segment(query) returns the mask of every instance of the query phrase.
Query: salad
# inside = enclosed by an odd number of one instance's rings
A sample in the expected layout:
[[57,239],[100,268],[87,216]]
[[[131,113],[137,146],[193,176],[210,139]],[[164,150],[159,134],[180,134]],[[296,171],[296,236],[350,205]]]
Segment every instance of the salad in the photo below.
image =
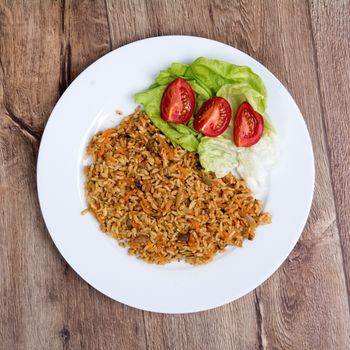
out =
[[136,94],[135,101],[143,105],[145,111],[155,125],[171,141],[174,146],[178,145],[189,151],[198,153],[200,162],[205,170],[214,172],[217,177],[222,177],[230,173],[244,179],[253,192],[257,195],[261,194],[266,188],[269,174],[277,158],[277,135],[266,114],[267,95],[266,88],[261,78],[248,67],[235,65],[224,61],[200,57],[190,64],[173,63],[169,69],[160,71],[153,84],[146,90]]

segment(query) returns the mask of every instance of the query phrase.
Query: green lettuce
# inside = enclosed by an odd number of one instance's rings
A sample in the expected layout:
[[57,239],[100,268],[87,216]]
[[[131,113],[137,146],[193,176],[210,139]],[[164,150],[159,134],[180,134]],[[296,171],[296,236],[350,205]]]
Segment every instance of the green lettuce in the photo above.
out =
[[254,90],[247,82],[240,83],[228,84],[224,85],[218,90],[217,95],[222,97],[229,101],[232,109],[233,115],[235,115],[241,103],[247,100],[253,108],[255,110],[261,113],[265,112],[266,104],[266,95],[263,95],[261,91]]
[[167,86],[175,79],[180,77],[186,80],[192,87],[196,95],[196,112],[200,108],[203,103],[211,97],[217,95],[225,98],[230,102],[234,116],[239,106],[243,101],[248,101],[253,107],[253,108],[261,113],[265,112],[266,104],[266,89],[261,78],[248,67],[235,65],[224,61],[204,58],[200,57],[190,64],[173,63],[169,69],[160,71],[159,75],[155,79],[155,81],[146,91],[136,94],[135,101],[142,104],[146,112],[155,125],[166,135],[175,146],[179,145],[189,151],[197,151],[199,145],[203,142],[201,149],[205,148],[208,143],[208,141],[193,129],[193,118],[186,124],[176,125],[163,120],[160,115],[160,105],[162,96]]
[[239,106],[243,101],[247,101],[251,104],[253,108],[261,113],[265,112],[266,106],[266,96],[267,98],[266,88],[261,78],[248,67],[235,65],[221,60],[212,60],[201,57],[194,61],[186,71],[186,75],[190,76],[210,89],[212,93],[225,98],[230,102],[233,114],[235,114]]
[[268,176],[271,169],[277,160],[278,156],[278,149],[277,144],[278,140],[276,132],[272,126],[267,115],[264,113],[265,127],[264,132],[262,137],[257,144],[247,148],[235,146],[232,140],[232,125],[221,135],[215,138],[203,137],[198,147],[198,151],[200,163],[206,170],[214,172],[218,178],[225,176],[229,172],[244,179],[255,195],[259,195],[263,193],[268,183]]
[[215,173],[217,177],[221,178],[230,172],[233,174],[237,174],[236,169],[238,165],[236,146],[235,148],[232,141],[231,133],[225,132],[225,133],[215,138],[205,137],[202,138],[197,151],[199,155],[199,159],[202,167],[208,171],[211,171]]

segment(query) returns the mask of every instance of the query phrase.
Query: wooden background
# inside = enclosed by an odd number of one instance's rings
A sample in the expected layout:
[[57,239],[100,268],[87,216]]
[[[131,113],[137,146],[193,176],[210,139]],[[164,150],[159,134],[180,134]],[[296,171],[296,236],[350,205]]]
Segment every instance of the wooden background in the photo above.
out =
[[[349,291],[350,287],[350,237],[349,233],[350,149],[349,135],[350,102],[350,1],[344,1],[174,1],[9,1],[0,0],[0,307],[0,349],[286,349],[350,349]],[[41,135],[53,107],[70,82],[87,66],[109,51],[137,39],[166,34],[188,34],[216,39],[243,50],[261,62],[277,76],[293,95],[305,118],[312,138],[316,162],[316,185],[313,204],[308,222],[298,244],[280,269],[264,284],[238,301],[210,311],[187,315],[164,315],[140,311],[111,300],[90,287],[69,268],[54,246],[45,227],[39,208],[36,189],[36,162]]]

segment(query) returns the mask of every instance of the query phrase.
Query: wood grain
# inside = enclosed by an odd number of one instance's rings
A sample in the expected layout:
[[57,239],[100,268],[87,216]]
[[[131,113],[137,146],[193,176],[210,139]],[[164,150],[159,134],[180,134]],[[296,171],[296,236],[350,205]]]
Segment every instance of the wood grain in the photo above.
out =
[[3,76],[3,106],[9,115],[22,122],[27,129],[35,135],[42,131],[50,113],[59,96],[57,85],[60,72],[60,55],[59,57],[61,35],[60,30],[60,5],[56,2],[35,2],[31,5],[27,2],[1,1],[0,6],[0,47]]
[[[0,277],[0,348],[11,349],[265,349],[347,349],[350,342],[349,288],[350,284],[350,242],[347,222],[349,210],[349,142],[343,142],[349,129],[346,121],[350,111],[348,95],[349,85],[349,5],[347,1],[325,2],[286,1],[240,2],[200,0],[192,3],[184,0],[175,2],[157,1],[64,1],[0,1]],[[42,219],[37,199],[35,172],[37,152],[41,134],[54,104],[70,83],[85,67],[112,49],[141,38],[168,34],[182,34],[202,36],[225,42],[246,52],[260,61],[272,71],[292,93],[304,116],[312,138],[316,162],[316,185],[313,205],[307,225],[296,247],[280,269],[264,284],[238,301],[210,311],[186,315],[164,315],[145,312],[122,305],[102,295],[79,278],[59,254],[50,239]]]
[[[1,293],[0,304],[0,332],[1,346],[5,349],[59,348],[62,344],[57,334],[63,322],[63,304],[52,300],[50,291],[60,290],[60,281],[57,277],[64,268],[64,262],[53,246],[41,217],[36,192],[36,160],[40,135],[53,105],[58,97],[57,81],[54,77],[59,77],[59,58],[54,55],[55,49],[59,44],[59,36],[54,29],[59,20],[57,5],[45,7],[33,6],[29,11],[24,5],[14,7],[9,3],[1,3],[0,8],[0,132],[0,247]],[[38,21],[44,24],[47,31],[39,34]],[[44,14],[51,12],[50,16],[44,19]],[[42,336],[49,333],[52,337]]]
[[350,149],[350,144],[348,140],[349,126],[350,104],[348,91],[350,91],[350,42],[349,38],[350,32],[350,5],[349,1],[328,2],[324,1],[320,3],[312,1],[310,8],[312,23],[313,43],[315,51],[315,60],[318,76],[319,85],[318,92],[320,97],[327,144],[327,152],[329,157],[333,191],[337,210],[337,221],[343,255],[343,261],[347,279],[347,293],[350,301],[350,233],[348,224],[350,209],[350,203],[348,195],[350,191],[350,169],[349,165]]
[[269,50],[262,51],[258,58],[270,69],[274,72],[290,91],[298,104],[304,116],[312,138],[316,164],[316,180],[313,204],[307,225],[299,242],[287,261],[283,265],[262,288],[257,288],[263,319],[268,318],[262,327],[266,348],[297,349],[345,349],[349,343],[350,322],[340,243],[335,218],[335,208],[329,172],[321,109],[313,51],[309,49],[312,45],[312,35],[310,29],[310,19],[302,14],[308,13],[308,4],[301,2],[283,2],[273,8],[264,3],[262,18],[268,18],[261,31],[261,47],[271,47],[272,42],[275,49],[274,53]]

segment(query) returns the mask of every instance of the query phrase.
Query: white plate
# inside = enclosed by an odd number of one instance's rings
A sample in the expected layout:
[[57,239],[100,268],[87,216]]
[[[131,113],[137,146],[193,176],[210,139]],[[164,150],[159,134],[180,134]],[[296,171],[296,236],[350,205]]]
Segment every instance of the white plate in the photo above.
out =
[[[41,141],[37,172],[38,189],[41,208],[47,226],[52,238],[60,252],[73,269],[88,283],[104,294],[122,303],[145,310],[168,313],[186,313],[204,310],[219,306],[234,300],[253,290],[268,278],[284,261],[296,243],[306,222],[312,199],[314,184],[314,162],[311,142],[303,117],[289,93],[272,73],[254,59],[240,51],[222,43],[202,38],[183,36],[165,36],[138,41],[114,50],[97,61],[79,75],[62,96],[52,112]],[[174,263],[163,266],[150,265],[126,254],[126,250],[119,247],[115,241],[102,233],[95,219],[89,214],[83,216],[79,213],[86,208],[83,169],[85,148],[92,135],[104,128],[116,125],[122,118],[114,112],[120,110],[127,114],[133,112],[135,106],[133,95],[149,86],[160,69],[165,69],[173,62],[189,63],[199,56],[221,59],[240,65],[247,65],[260,75],[267,86],[268,96],[268,112],[280,138],[280,160],[273,173],[269,190],[266,196],[265,209],[273,215],[273,224],[258,228],[256,239],[252,241],[245,241],[242,249],[230,249],[216,258],[213,262],[202,266],[193,266],[183,263]]]

